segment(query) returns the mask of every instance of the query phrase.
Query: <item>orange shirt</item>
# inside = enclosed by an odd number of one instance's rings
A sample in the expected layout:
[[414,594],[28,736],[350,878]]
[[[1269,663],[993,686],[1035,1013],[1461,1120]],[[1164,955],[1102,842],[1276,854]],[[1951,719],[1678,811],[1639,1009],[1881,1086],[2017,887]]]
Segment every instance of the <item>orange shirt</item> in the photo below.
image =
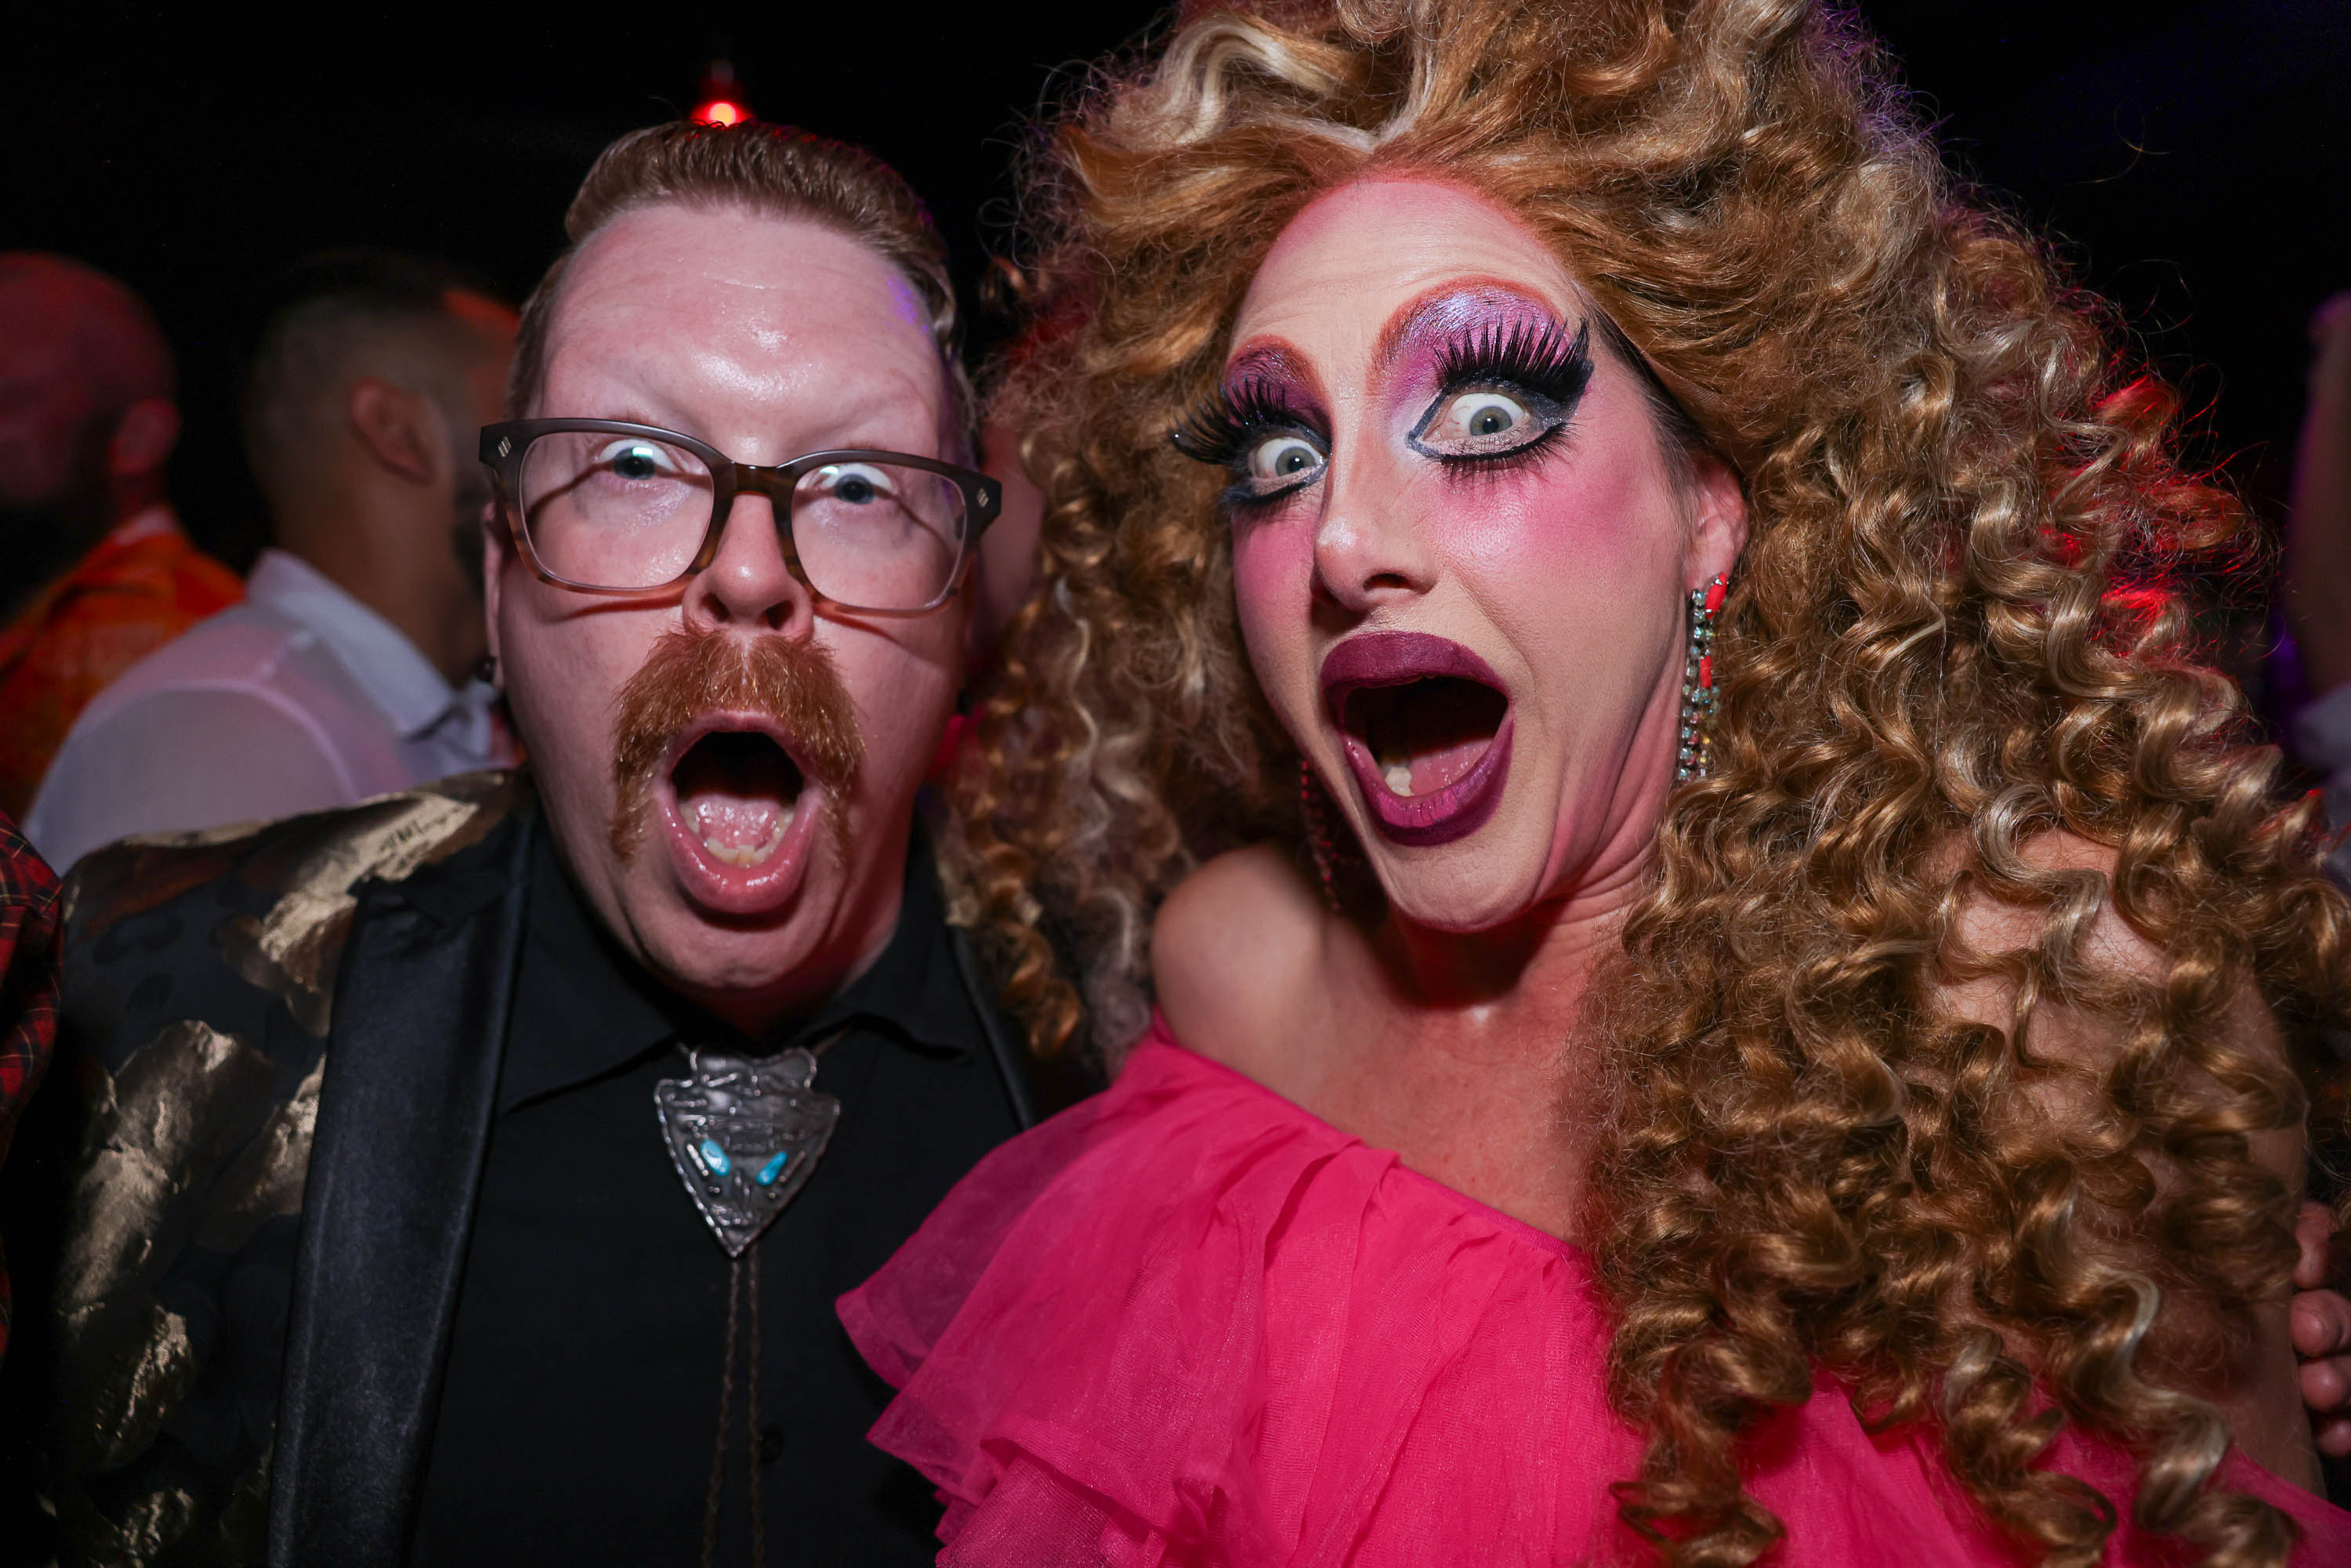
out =
[[240,601],[245,590],[237,575],[195,549],[167,509],[156,507],[121,524],[0,632],[0,810],[21,818],[47,767],[84,705],[135,663],[197,622]]

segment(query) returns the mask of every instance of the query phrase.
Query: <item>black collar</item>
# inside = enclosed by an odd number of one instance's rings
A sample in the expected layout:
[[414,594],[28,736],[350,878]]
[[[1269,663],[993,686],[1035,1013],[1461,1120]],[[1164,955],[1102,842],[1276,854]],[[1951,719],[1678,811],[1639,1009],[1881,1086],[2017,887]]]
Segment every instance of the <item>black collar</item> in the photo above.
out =
[[753,1040],[661,986],[615,943],[580,895],[542,821],[535,836],[527,948],[517,996],[517,1012],[545,1023],[511,1037],[497,1093],[499,1112],[631,1065],[651,1051],[683,1040],[754,1055],[815,1043],[852,1025],[862,1026],[911,1049],[931,1053],[968,1055],[980,1031],[951,950],[931,852],[919,829],[909,839],[901,913],[889,944],[864,971],[813,1012],[781,1025],[766,1039]]

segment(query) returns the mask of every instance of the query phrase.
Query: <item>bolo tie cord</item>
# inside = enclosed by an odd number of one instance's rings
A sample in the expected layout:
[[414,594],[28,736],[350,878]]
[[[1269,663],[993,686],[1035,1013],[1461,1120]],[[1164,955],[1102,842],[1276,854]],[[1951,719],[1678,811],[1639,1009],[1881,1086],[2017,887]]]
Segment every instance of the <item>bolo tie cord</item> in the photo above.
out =
[[739,1315],[747,1305],[749,1323],[747,1448],[753,1568],[765,1568],[764,1525],[759,1446],[760,1421],[759,1400],[762,1339],[757,1238],[744,1252],[731,1260],[719,1407],[700,1555],[701,1568],[714,1568],[724,1477],[725,1459],[730,1433]]

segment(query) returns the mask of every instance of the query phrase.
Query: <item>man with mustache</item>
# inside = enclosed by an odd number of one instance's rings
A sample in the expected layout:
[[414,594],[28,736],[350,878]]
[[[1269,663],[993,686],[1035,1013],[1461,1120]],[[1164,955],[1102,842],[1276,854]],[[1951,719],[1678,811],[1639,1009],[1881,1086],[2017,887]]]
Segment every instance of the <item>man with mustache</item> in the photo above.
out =
[[326,1563],[930,1562],[937,1506],[917,1478],[862,1442],[888,1392],[861,1366],[831,1313],[986,1150],[1033,1119],[1029,1087],[944,904],[914,802],[963,674],[976,541],[1001,502],[997,481],[977,471],[943,248],[910,191],[866,154],[776,128],[673,126],[624,137],[591,170],[567,220],[572,242],[524,309],[508,421],[481,432],[497,500],[486,549],[489,648],[530,763],[258,831],[102,851],[76,873],[68,940],[68,1042],[18,1140],[0,1219],[21,1270],[14,1410],[41,1412],[40,1505],[0,1516],[0,1540],[53,1513],[68,1557]]

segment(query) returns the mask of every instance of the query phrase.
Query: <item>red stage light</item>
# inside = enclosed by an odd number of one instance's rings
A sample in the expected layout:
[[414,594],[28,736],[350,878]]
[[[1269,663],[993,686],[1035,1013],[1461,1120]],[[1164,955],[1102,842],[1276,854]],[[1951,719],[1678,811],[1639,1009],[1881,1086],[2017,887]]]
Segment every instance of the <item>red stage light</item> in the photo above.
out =
[[695,123],[710,126],[727,127],[748,122],[755,117],[742,96],[732,64],[723,59],[711,62],[701,81],[695,109],[690,117]]

